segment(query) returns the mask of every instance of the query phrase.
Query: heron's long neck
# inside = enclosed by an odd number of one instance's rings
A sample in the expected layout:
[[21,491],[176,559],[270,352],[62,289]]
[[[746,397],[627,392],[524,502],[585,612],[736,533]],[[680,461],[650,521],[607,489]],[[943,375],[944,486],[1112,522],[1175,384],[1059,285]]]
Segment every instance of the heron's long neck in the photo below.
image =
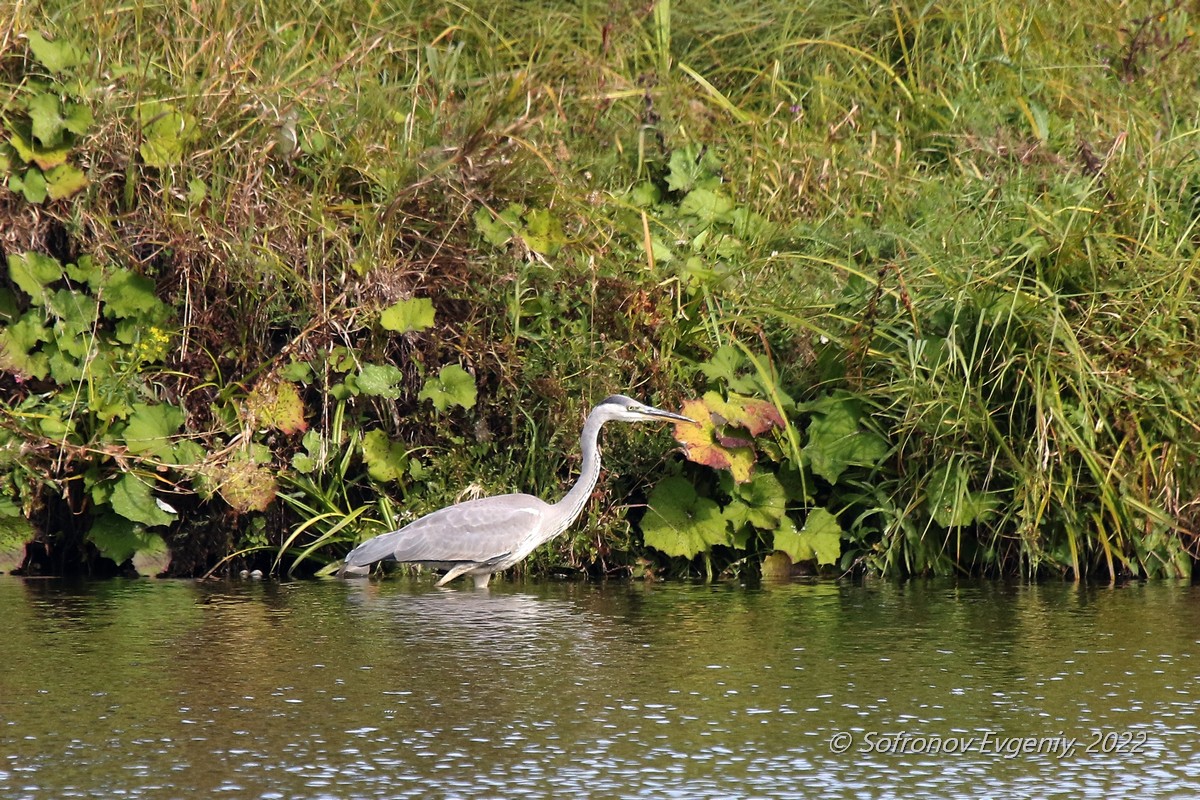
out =
[[580,514],[590,497],[597,481],[600,472],[601,462],[598,441],[599,433],[604,421],[595,413],[591,413],[585,422],[581,436],[582,462],[581,471],[577,481],[564,498],[553,506],[559,518],[558,525],[554,526],[556,534],[568,527]]

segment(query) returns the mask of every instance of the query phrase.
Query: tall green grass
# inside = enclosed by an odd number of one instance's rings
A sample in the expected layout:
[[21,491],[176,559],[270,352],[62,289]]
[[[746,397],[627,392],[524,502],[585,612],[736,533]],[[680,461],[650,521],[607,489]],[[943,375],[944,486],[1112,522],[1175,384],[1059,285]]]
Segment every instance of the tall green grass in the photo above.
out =
[[[77,149],[90,183],[79,195],[43,206],[3,197],[4,253],[49,252],[65,263],[83,254],[146,274],[175,314],[171,354],[139,375],[141,400],[177,404],[187,415],[182,431],[215,460],[253,441],[292,505],[263,514],[237,513],[231,536],[172,526],[179,572],[205,572],[231,552],[263,553],[284,543],[317,557],[404,517],[452,501],[468,475],[485,491],[520,489],[553,496],[571,476],[577,424],[589,404],[615,389],[671,402],[713,386],[701,368],[720,346],[741,342],[776,370],[780,394],[802,402],[835,390],[854,392],[891,448],[887,457],[831,498],[845,533],[842,568],[895,575],[957,572],[1085,577],[1189,574],[1196,547],[1197,451],[1196,241],[1200,194],[1195,16],[1181,4],[843,3],[421,3],[151,3],[47,2],[20,5],[0,27],[0,74],[11,98],[0,107],[0,126],[13,127],[40,74],[23,37],[32,30],[75,41],[89,56],[62,84],[85,99],[96,121]],[[676,460],[645,462],[646,432],[610,436],[609,463],[621,476],[587,524],[541,561],[617,572],[646,557],[635,529],[613,538],[626,498],[635,508],[658,476],[682,471]],[[74,462],[11,408],[52,387],[17,381],[6,375],[8,447],[44,445],[46,455],[7,493],[53,539],[62,482],[80,474],[101,488],[122,472],[98,434],[80,433]],[[300,438],[248,429],[244,398],[295,362],[313,370],[301,385],[308,423],[345,457],[314,478],[291,480]],[[732,208],[727,219],[697,220],[670,183],[680,152],[713,170]],[[447,363],[466,366],[481,393],[475,408],[442,414],[417,398],[426,381]],[[336,347],[360,364],[395,364],[401,374],[396,396],[337,395]],[[393,482],[371,478],[355,446],[359,432],[379,428],[421,464]],[[432,330],[393,337],[378,327],[378,310],[408,296],[432,297],[439,315]],[[152,166],[142,151],[154,124],[152,101],[171,106],[185,122],[175,163]],[[200,516],[222,521],[229,510],[211,489],[186,502]],[[725,553],[730,565],[758,559],[754,548]],[[96,512],[104,492],[76,510]]]

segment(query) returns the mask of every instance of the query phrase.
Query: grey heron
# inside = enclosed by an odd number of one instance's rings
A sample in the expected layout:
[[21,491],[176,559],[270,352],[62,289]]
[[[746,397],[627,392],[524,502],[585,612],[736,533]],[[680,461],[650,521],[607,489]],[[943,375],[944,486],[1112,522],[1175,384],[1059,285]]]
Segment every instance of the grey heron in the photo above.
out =
[[368,539],[348,553],[338,574],[366,574],[372,564],[384,560],[414,563],[446,571],[436,585],[441,586],[464,574],[473,578],[476,588],[486,588],[492,574],[504,570],[526,558],[534,549],[562,533],[576,520],[592,493],[601,468],[598,438],[602,426],[609,421],[631,422],[664,420],[694,422],[689,418],[640,403],[623,395],[612,395],[593,408],[586,419],[581,436],[582,464],[578,481],[559,502],[551,504],[529,494],[506,494],[461,502],[430,513],[400,529]]

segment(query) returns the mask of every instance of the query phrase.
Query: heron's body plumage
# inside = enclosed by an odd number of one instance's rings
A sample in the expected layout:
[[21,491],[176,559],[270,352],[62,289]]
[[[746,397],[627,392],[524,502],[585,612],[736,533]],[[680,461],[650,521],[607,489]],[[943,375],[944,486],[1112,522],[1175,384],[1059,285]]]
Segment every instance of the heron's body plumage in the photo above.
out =
[[507,494],[466,501],[430,513],[397,530],[373,538],[357,546],[346,556],[341,573],[364,574],[376,561],[387,560],[419,564],[447,572],[437,584],[442,585],[461,575],[470,575],[478,587],[486,586],[492,574],[520,562],[539,546],[563,532],[580,514],[592,492],[600,472],[599,433],[604,423],[611,420],[640,421],[661,419],[691,422],[688,418],[638,403],[624,396],[617,395],[607,399],[593,409],[585,422],[581,439],[583,458],[580,477],[565,497],[553,505],[529,494]]

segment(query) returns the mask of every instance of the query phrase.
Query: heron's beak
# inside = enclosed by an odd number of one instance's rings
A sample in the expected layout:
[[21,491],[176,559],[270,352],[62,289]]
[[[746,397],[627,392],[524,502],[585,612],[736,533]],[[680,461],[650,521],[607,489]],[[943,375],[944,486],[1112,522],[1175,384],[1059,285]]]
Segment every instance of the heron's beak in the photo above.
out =
[[684,422],[694,424],[699,424],[696,420],[677,414],[653,407],[644,407],[643,412],[652,417],[679,422]]

